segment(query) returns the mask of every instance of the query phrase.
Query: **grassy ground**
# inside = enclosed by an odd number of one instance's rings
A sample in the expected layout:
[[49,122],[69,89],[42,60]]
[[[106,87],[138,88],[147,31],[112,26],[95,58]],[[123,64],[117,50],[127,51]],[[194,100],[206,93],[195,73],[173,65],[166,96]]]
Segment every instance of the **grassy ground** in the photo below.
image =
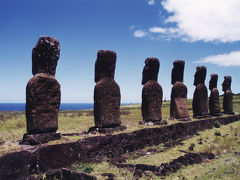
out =
[[[239,156],[235,154],[240,151],[239,132],[240,126],[240,122],[238,122],[216,129],[208,130],[200,133],[200,136],[193,137],[185,141],[183,146],[177,146],[167,150],[161,145],[157,147],[148,147],[144,149],[147,154],[148,148],[157,148],[165,151],[161,153],[149,154],[135,159],[134,156],[129,155],[128,159],[128,163],[134,163],[132,164],[140,163],[158,165],[164,162],[168,162],[184,154],[181,150],[185,151],[189,151],[189,147],[194,144],[193,152],[214,152],[219,157],[210,163],[198,165],[188,166],[173,174],[167,177],[169,179],[182,179],[186,178],[193,179],[218,179],[217,177],[221,176],[232,179],[236,178],[239,172],[240,167],[239,162],[240,164]],[[26,133],[26,121],[24,112],[0,112],[0,156],[4,155],[4,154],[20,150],[26,148],[25,146],[19,146],[18,141],[22,139],[23,134]],[[87,131],[90,127],[94,126],[93,110],[85,110],[81,111],[59,111],[59,132],[64,133],[79,133],[83,131]],[[121,106],[121,114],[122,124],[128,128],[123,132],[129,132],[143,128],[151,128],[154,126],[144,126],[138,124],[141,119],[142,121],[140,105],[135,105]],[[133,172],[129,171],[130,170],[119,169],[107,162],[101,162],[103,163],[89,165],[93,170],[93,174],[102,180],[101,174],[105,172],[111,172],[116,175],[118,179],[133,179]],[[162,109],[162,115],[164,120],[168,120],[169,116],[169,101],[163,102]],[[48,143],[51,144],[74,141],[84,137],[82,136],[73,136],[69,137],[65,137],[61,140]],[[240,112],[240,96],[234,96],[234,111],[238,113]],[[160,177],[154,177],[150,172],[149,176],[143,177],[143,179],[157,179]],[[191,105],[191,99],[188,103],[191,116],[192,116]],[[169,124],[175,123],[179,121],[168,121]],[[198,144],[200,140],[204,143],[202,145]],[[221,106],[222,104],[222,97],[220,97]],[[221,136],[214,135],[217,134],[221,133]]]
[[[141,179],[166,179],[170,180],[174,179],[178,180],[189,179],[199,179],[203,180],[214,179],[240,179],[240,122],[236,122],[231,124],[212,129],[201,132],[196,136],[184,141],[182,145],[178,145],[172,148],[168,149],[164,148],[163,145],[148,147],[142,150],[145,154],[138,158],[134,158],[135,153],[128,154],[127,163],[134,164],[146,164],[159,166],[162,163],[168,163],[177,158],[184,155],[187,152],[213,152],[216,156],[214,160],[209,160],[204,163],[184,167],[176,172],[171,174],[166,177],[160,177],[156,176],[151,172],[147,172]],[[111,173],[115,175],[116,179],[134,179],[133,173],[133,169],[120,168],[120,169],[113,165],[109,162],[101,162],[103,163],[91,164],[86,164],[76,163],[72,169],[83,171],[87,168],[88,170],[91,169],[89,172],[95,175],[99,179],[103,179],[102,174],[105,173]],[[149,152],[150,149],[164,150],[160,153],[153,153]],[[215,132],[221,132],[219,134]],[[188,148],[192,146],[194,148]]]

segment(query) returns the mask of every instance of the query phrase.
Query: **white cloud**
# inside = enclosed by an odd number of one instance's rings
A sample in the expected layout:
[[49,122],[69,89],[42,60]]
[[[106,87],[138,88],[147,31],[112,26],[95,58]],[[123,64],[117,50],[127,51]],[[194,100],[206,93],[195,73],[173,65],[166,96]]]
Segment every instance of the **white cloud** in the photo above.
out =
[[206,57],[201,59],[197,61],[194,62],[197,63],[208,63],[215,64],[221,66],[240,66],[240,51],[234,51],[229,53],[216,55]]
[[150,32],[155,33],[166,33],[166,29],[159,27],[151,27],[149,30]]
[[211,41],[228,42],[234,42],[240,40],[240,15],[239,11],[240,7],[240,0],[180,0],[167,0],[162,2],[163,7],[170,13],[174,14],[167,19],[166,18],[166,23],[176,23],[177,33],[181,36],[188,39],[190,41],[197,41],[201,40],[207,42]]
[[134,32],[134,36],[139,38],[144,37],[147,35],[147,32],[144,31],[140,29],[141,30],[137,30]]
[[148,0],[148,5],[154,5],[155,4],[155,0]]
[[[163,0],[162,3],[163,8],[167,11],[170,15],[164,22],[163,26],[159,27],[151,27],[148,32],[139,36],[143,37],[146,36],[146,33],[153,39],[167,39],[167,40],[175,38],[190,42],[200,41],[209,42],[233,42],[240,41],[240,15],[239,11],[240,7],[240,0]],[[148,0],[148,5],[153,4],[156,2],[153,0]]]

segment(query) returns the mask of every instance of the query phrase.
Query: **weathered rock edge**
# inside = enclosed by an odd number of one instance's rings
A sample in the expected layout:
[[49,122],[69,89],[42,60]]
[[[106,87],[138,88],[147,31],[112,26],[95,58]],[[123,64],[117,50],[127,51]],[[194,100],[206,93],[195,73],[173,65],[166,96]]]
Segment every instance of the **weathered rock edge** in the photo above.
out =
[[135,131],[128,133],[123,133],[115,135],[98,136],[86,138],[75,142],[62,144],[41,146],[31,151],[26,150],[9,154],[0,158],[0,179],[17,179],[35,173],[45,172],[51,169],[56,169],[64,167],[68,167],[76,161],[89,162],[97,162],[121,155],[128,152],[132,152],[145,147],[146,146],[157,145],[161,143],[164,143],[170,140],[176,140],[191,135],[193,135],[200,131],[213,128],[216,121],[224,125],[240,120],[240,115],[211,118],[183,123],[178,123],[167,126],[155,128],[148,128]]
[[150,171],[154,173],[155,175],[160,176],[165,176],[173,172],[175,172],[183,166],[189,166],[187,165],[198,164],[204,162],[208,159],[214,159],[215,155],[212,153],[188,153],[183,156],[181,156],[176,159],[175,159],[169,163],[163,163],[159,166],[144,164],[135,164],[137,165],[131,164],[114,164],[119,168],[130,168],[134,169],[134,176],[138,176],[141,177],[145,170],[146,171]]

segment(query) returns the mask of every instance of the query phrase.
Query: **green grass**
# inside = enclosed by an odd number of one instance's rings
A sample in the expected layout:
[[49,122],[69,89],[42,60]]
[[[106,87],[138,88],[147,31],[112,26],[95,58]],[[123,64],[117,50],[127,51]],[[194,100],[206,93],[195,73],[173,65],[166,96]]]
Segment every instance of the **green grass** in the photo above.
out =
[[82,163],[80,162],[76,162],[78,163],[74,163],[71,168],[74,170],[81,172],[90,173],[92,172],[94,168],[93,167],[91,164]]
[[[199,179],[203,180],[212,179],[239,179],[240,175],[240,131],[240,122],[236,122],[228,125],[221,126],[221,130],[222,136],[220,137],[215,135],[216,128],[200,132],[198,136],[195,136],[187,140],[183,141],[183,145],[178,145],[170,149],[165,149],[162,144],[157,146],[147,147],[141,151],[147,153],[139,158],[133,158],[135,153],[125,154],[128,158],[126,163],[135,164],[146,164],[159,166],[162,163],[168,163],[177,158],[184,155],[184,152],[193,152],[197,153],[202,152],[211,152],[216,155],[215,159],[199,164],[192,165],[182,168],[175,173],[170,174],[166,177],[156,177],[152,172],[148,172],[140,179],[165,179],[170,180],[174,179],[178,180],[183,179]],[[100,162],[102,163],[92,164],[93,170],[92,174],[96,176],[100,179],[102,179],[101,174],[104,173],[113,173],[116,177],[116,179],[133,179],[133,169],[119,168],[108,162]],[[148,150],[152,148],[165,151],[160,153],[153,153],[149,154]],[[190,146],[194,146],[193,150],[189,150]]]
[[[229,171],[234,179],[238,171],[235,170],[239,167],[239,156],[233,155],[236,151],[240,152],[239,146],[240,122],[236,122],[228,125],[201,132],[199,136],[195,136],[183,142],[184,146],[178,145],[170,149],[166,149],[161,145],[154,147],[147,147],[143,150],[147,154],[138,158],[133,158],[135,154],[128,154],[127,161],[129,163],[135,164],[139,163],[157,165],[164,162],[168,162],[184,154],[181,150],[189,152],[189,148],[194,144],[194,146],[191,152],[212,152],[217,155],[217,159],[212,161],[211,163],[207,163],[186,167],[177,172],[167,177],[169,179],[180,179],[186,177],[189,179],[194,179],[196,175],[197,178],[208,179],[214,178],[223,174],[223,178]],[[18,141],[22,139],[23,134],[26,133],[26,121],[24,112],[0,112],[0,156],[26,148],[27,147],[18,145]],[[80,133],[87,130],[94,125],[94,119],[92,110],[84,110],[80,111],[59,111],[59,127],[58,131],[62,133]],[[144,128],[151,128],[155,126],[138,125],[139,121],[142,120],[141,113],[141,105],[139,104],[121,106],[121,114],[122,124],[128,128],[124,132],[132,132],[132,131]],[[93,170],[93,174],[102,180],[101,173],[108,172],[115,174],[118,179],[133,179],[133,171],[126,169],[119,169],[107,162],[103,162],[96,164],[92,164]],[[164,120],[168,120],[168,124],[172,124],[178,122],[177,120],[169,121],[169,108],[170,102],[163,102],[162,109],[162,116]],[[75,141],[85,137],[83,136],[69,136],[56,141],[49,142],[48,144],[54,144]],[[240,111],[240,96],[234,96],[234,111],[238,114]],[[148,153],[149,148],[154,148],[165,151],[161,153]],[[152,179],[160,179],[149,172],[148,176],[142,178],[147,180],[151,176]],[[190,114],[192,117],[191,104],[192,100],[188,100],[188,105],[190,109]],[[214,133],[218,131],[222,136],[218,136]],[[220,97],[220,103],[222,107],[222,97]],[[230,163],[224,164],[225,160]],[[101,134],[89,135],[94,136]],[[207,168],[199,168],[203,166]],[[219,123],[215,126],[218,127]]]

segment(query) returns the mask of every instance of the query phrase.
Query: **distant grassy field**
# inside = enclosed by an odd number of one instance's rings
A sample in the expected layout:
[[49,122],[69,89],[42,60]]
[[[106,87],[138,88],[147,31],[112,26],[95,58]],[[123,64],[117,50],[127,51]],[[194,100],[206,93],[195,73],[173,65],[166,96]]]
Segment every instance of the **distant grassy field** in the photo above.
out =
[[[240,169],[240,161],[239,156],[234,155],[235,152],[240,152],[240,122],[236,122],[231,125],[223,126],[219,129],[214,129],[201,132],[200,136],[194,137],[185,141],[183,146],[177,146],[160,154],[154,154],[134,159],[129,156],[128,159],[129,163],[146,163],[158,165],[163,162],[167,162],[185,153],[180,152],[179,149],[188,151],[189,145],[194,144],[194,152],[215,152],[219,157],[211,163],[203,166],[207,168],[201,168],[201,165],[197,165],[189,166],[167,177],[169,179],[182,179],[187,178],[194,179],[196,175],[198,179],[216,179],[220,175],[227,178],[225,171],[235,178],[239,173],[236,169]],[[0,156],[4,155],[4,154],[20,150],[26,148],[25,146],[19,146],[18,141],[22,139],[23,134],[26,133],[26,121],[24,112],[0,112]],[[58,131],[62,133],[80,133],[87,130],[94,125],[93,110],[82,110],[80,111],[59,111],[59,127]],[[141,113],[141,104],[137,104],[133,105],[121,106],[121,114],[122,124],[128,128],[123,132],[129,132],[143,128],[151,128],[154,126],[138,125],[139,121],[142,120]],[[99,164],[92,164],[90,168],[93,168],[93,174],[98,177],[100,172],[104,172],[105,171],[114,173],[118,179],[131,179],[133,175],[132,173],[126,170],[117,168],[107,162],[103,162]],[[169,121],[169,119],[170,101],[165,101],[162,106],[162,115],[163,119],[168,121],[168,124],[173,124],[179,121],[173,120]],[[74,141],[84,137],[82,136],[69,136],[57,141],[49,142],[49,144],[53,144]],[[240,96],[234,96],[234,110],[237,115],[240,111]],[[191,104],[193,100],[188,100],[189,110],[192,117]],[[221,137],[217,136],[213,133],[220,130]],[[201,137],[204,145],[199,145],[198,142]],[[222,106],[222,97],[220,97],[220,103]],[[153,147],[156,148],[164,148],[160,145],[159,147]],[[149,177],[143,177],[143,179],[149,179]],[[155,177],[152,179],[157,179],[160,177]],[[75,165],[77,169],[79,166]],[[223,162],[228,162],[227,164]]]

